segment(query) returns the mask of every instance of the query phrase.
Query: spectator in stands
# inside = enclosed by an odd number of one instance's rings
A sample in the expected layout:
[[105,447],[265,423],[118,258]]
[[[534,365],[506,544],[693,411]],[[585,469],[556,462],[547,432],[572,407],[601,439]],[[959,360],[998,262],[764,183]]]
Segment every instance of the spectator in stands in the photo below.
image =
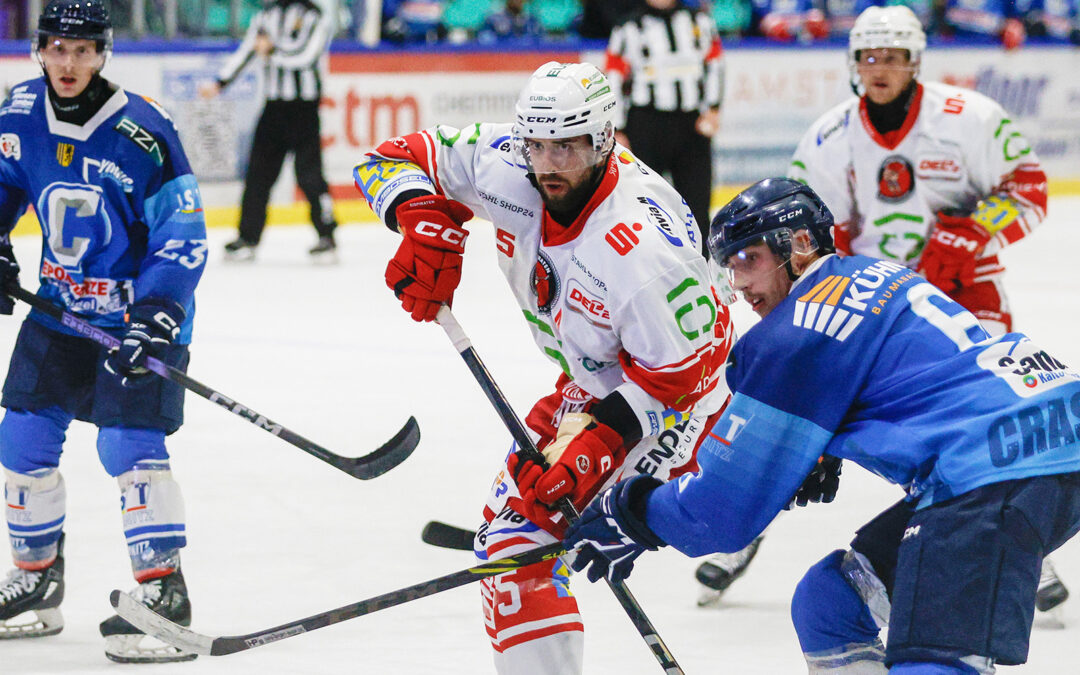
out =
[[504,8],[487,16],[480,31],[479,36],[482,41],[492,41],[510,38],[534,38],[542,36],[544,31],[538,19],[530,10],[525,0],[505,0]]
[[761,35],[772,40],[787,42],[797,39],[804,42],[828,38],[829,30],[824,12],[818,6],[816,0],[752,0],[754,24]]
[[442,23],[444,4],[443,0],[383,0],[383,39],[391,42],[404,43],[415,43],[420,42],[433,43],[443,40],[446,36],[446,30]]

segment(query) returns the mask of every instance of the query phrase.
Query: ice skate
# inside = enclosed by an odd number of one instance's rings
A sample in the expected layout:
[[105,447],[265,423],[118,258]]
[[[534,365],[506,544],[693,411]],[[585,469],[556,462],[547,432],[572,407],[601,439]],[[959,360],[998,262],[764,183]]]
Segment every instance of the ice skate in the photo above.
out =
[[1068,590],[1058,576],[1052,564],[1049,559],[1044,558],[1036,598],[1036,608],[1043,616],[1043,620],[1036,624],[1045,627],[1060,629],[1065,627],[1063,605],[1069,596]]
[[[198,654],[183,651],[150,638],[119,616],[113,616],[100,623],[100,631],[106,640],[105,654],[110,660],[121,663],[161,663],[194,660]],[[182,573],[178,570],[170,575],[143,582],[130,594],[156,613],[180,625],[189,626],[191,621],[191,607]]]
[[225,252],[225,258],[227,261],[238,262],[250,261],[254,259],[257,245],[247,241],[242,238],[239,238],[226,244],[224,248]]
[[759,536],[743,549],[734,553],[719,553],[711,556],[697,568],[695,575],[696,579],[704,586],[701,590],[697,603],[699,607],[709,607],[717,605],[722,596],[729,586],[743,574],[758,551],[763,536]]
[[[64,596],[64,562],[61,549],[56,559],[49,567],[34,571],[15,568],[0,585],[0,639],[12,639],[41,637],[58,634],[63,628],[63,618],[59,608]],[[24,619],[16,622],[17,617]],[[21,616],[32,613],[29,617]]]
[[308,250],[314,261],[330,263],[337,262],[337,245],[332,235],[327,235],[319,237],[315,246]]

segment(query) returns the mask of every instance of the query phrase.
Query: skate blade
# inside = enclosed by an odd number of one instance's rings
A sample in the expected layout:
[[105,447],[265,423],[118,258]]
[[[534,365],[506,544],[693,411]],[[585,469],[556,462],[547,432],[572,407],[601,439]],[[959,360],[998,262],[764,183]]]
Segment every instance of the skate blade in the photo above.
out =
[[189,661],[196,659],[199,654],[183,651],[140,633],[141,634],[111,635],[106,637],[105,655],[110,660],[119,663],[165,663]]
[[313,264],[317,266],[330,266],[339,264],[340,260],[337,251],[333,250],[310,253],[310,257]]
[[718,608],[724,592],[704,587],[703,587],[697,599],[697,606],[700,608]]
[[1034,628],[1049,630],[1062,630],[1066,628],[1064,608],[1060,604],[1045,611],[1040,611],[1036,613],[1033,624]]
[[241,249],[234,252],[225,251],[224,258],[225,262],[238,263],[254,262],[255,258],[255,252],[250,249]]
[[64,626],[62,614],[58,608],[37,610],[29,610],[18,616],[25,616],[33,614],[35,620],[27,623],[9,623],[19,617],[14,617],[8,621],[0,622],[0,639],[21,639],[43,637],[55,635],[61,632]]

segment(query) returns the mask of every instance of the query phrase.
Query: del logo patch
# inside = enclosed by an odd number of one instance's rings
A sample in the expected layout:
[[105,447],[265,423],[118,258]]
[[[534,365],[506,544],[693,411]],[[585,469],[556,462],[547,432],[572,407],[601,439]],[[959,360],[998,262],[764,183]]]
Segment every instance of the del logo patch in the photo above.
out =
[[21,159],[21,144],[20,139],[17,134],[11,133],[0,134],[0,153],[6,158],[12,158],[17,161]]

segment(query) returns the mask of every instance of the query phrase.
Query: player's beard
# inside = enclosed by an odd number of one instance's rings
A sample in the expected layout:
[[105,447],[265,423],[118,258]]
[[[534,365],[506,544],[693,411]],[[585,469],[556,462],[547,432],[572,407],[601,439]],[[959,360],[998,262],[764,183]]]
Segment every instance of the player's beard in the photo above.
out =
[[[542,174],[534,179],[543,201],[548,212],[556,222],[567,226],[574,221],[591,198],[603,174],[603,162],[595,167],[586,178],[576,185],[571,185],[569,181],[555,174]],[[542,184],[542,180],[558,180],[567,186],[562,195],[550,195]]]

